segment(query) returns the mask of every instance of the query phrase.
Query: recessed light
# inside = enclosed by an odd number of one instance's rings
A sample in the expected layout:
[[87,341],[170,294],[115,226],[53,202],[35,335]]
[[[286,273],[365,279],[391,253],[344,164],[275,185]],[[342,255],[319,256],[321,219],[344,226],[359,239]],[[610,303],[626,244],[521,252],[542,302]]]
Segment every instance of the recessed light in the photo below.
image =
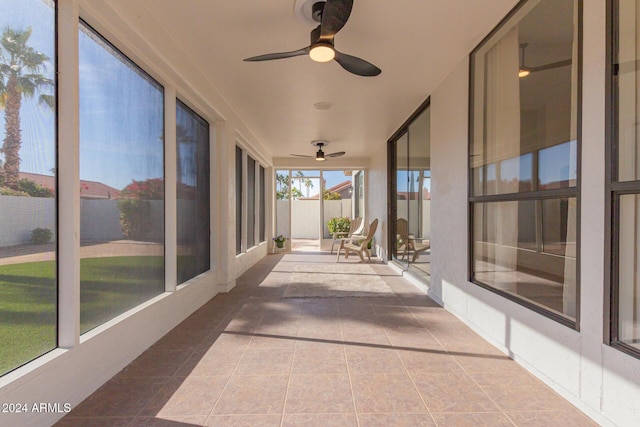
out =
[[320,110],[328,110],[330,109],[335,105],[331,104],[333,103],[321,101],[323,102],[318,102],[313,105],[315,109]]

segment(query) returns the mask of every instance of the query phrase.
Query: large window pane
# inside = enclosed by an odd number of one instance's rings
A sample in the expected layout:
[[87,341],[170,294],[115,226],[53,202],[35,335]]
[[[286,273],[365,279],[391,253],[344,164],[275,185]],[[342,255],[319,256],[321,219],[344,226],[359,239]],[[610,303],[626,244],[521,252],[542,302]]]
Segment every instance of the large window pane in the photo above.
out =
[[[575,240],[576,214],[575,199],[551,199],[542,201],[528,200],[475,204],[473,229],[474,237],[474,279],[482,283],[575,320],[576,304],[576,273]],[[543,230],[549,230],[544,242],[553,250],[542,252],[534,249],[530,244],[532,237],[536,235],[536,211],[538,203],[543,203],[544,210],[552,213],[542,219]]]
[[614,307],[618,312],[618,339],[622,342],[640,350],[640,285],[638,278],[640,271],[640,254],[639,250],[640,236],[640,195],[623,195],[620,200],[619,259],[619,288],[618,307]]
[[210,217],[209,124],[180,101],[178,101],[176,113],[177,171],[177,231],[178,253],[177,263],[178,277],[178,284],[182,283],[210,269]]
[[471,170],[472,266],[471,279],[567,325],[576,326],[577,316],[576,252],[579,142],[577,138],[578,120],[578,59],[579,2],[575,0],[533,0],[520,3],[507,20],[471,54],[472,101],[470,159]]
[[635,0],[619,0],[617,13],[618,33],[616,51],[618,68],[616,98],[615,102],[617,109],[616,126],[617,124],[618,181],[633,181],[640,180],[640,134],[638,130],[638,121],[640,117],[640,106],[637,101],[640,94],[640,76],[637,61],[640,57],[640,37],[638,33],[640,4]]
[[[577,171],[577,42],[577,9],[575,0],[543,0],[526,2],[506,25],[500,28],[492,38],[476,50],[472,57],[474,69],[473,142],[470,152],[475,195],[487,195],[575,186]],[[556,29],[553,33],[548,32],[549,27]]]
[[236,200],[236,254],[240,254],[242,251],[242,233],[243,229],[242,225],[243,201],[242,199],[243,193],[242,189],[243,185],[243,153],[240,147],[236,146],[235,163],[235,176],[236,180],[235,184]]
[[260,191],[259,195],[260,199],[259,212],[260,212],[259,237],[259,241],[262,242],[266,241],[266,180],[265,182],[266,177],[265,168],[262,166],[259,167],[260,173],[259,172],[260,186]]
[[0,14],[0,96],[3,102],[0,111],[0,131],[1,135],[0,156],[0,376],[56,347],[57,298],[56,277],[56,176],[55,45],[55,5],[53,1],[31,0],[0,0],[0,9],[11,12]]
[[612,50],[614,55],[613,82],[617,85],[612,92],[614,112],[611,117],[614,133],[611,147],[614,163],[610,178],[611,182],[609,197],[613,200],[614,226],[611,233],[613,242],[617,242],[617,247],[612,248],[611,314],[611,328],[609,332],[609,343],[640,358],[640,284],[638,280],[640,273],[640,183],[640,137],[638,133],[638,123],[640,119],[640,107],[638,103],[640,92],[640,73],[638,67],[638,58],[640,58],[640,2],[636,0],[620,0],[613,3],[615,21],[613,40],[615,44]]
[[80,139],[81,285],[81,332],[85,332],[113,318],[164,291],[164,195],[163,88],[121,53],[85,24],[81,23],[79,37],[80,85]]
[[256,213],[256,205],[255,201],[256,193],[256,173],[255,175],[256,161],[250,156],[248,156],[247,161],[247,247],[249,248],[255,246]]

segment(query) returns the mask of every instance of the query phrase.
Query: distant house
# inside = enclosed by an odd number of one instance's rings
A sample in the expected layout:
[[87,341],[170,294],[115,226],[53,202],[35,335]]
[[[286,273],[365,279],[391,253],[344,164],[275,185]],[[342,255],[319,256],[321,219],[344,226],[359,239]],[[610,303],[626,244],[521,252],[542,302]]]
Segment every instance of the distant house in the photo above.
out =
[[[118,197],[121,191],[102,183],[92,181],[80,180],[80,197],[86,199],[114,199]],[[55,193],[56,189],[56,177],[51,175],[46,175],[24,172],[20,172],[19,178],[31,180],[37,184],[49,189]]]
[[[412,192],[407,192],[399,191],[395,194],[397,194],[397,200],[418,200],[419,192],[416,191]],[[423,187],[422,192],[422,200],[430,200],[430,193],[429,189]]]
[[[340,183],[332,187],[325,189],[327,192],[340,194],[341,199],[352,199],[353,187],[351,179]],[[305,198],[299,198],[299,200],[319,200],[319,194],[317,193],[311,197]]]

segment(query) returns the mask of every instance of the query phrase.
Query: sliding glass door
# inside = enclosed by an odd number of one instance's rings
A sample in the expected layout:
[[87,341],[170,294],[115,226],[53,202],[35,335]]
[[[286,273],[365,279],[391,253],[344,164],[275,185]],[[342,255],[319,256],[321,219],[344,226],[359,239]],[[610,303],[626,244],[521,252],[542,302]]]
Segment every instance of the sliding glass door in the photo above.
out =
[[428,100],[416,112],[407,122],[389,141],[390,146],[389,157],[391,177],[390,188],[389,248],[390,258],[425,281],[429,282],[431,249],[430,240],[431,167],[430,152],[430,113]]

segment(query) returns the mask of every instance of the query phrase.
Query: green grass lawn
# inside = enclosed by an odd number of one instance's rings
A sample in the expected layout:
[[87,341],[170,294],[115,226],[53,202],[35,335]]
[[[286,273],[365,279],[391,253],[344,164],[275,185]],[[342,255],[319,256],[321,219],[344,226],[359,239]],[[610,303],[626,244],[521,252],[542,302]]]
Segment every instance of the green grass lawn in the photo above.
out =
[[[50,261],[0,266],[0,376],[56,347],[57,293],[55,275],[55,262]],[[140,304],[164,291],[164,264],[163,257],[156,256],[152,257],[139,256],[135,257],[110,257],[81,259],[81,332],[85,332]]]

